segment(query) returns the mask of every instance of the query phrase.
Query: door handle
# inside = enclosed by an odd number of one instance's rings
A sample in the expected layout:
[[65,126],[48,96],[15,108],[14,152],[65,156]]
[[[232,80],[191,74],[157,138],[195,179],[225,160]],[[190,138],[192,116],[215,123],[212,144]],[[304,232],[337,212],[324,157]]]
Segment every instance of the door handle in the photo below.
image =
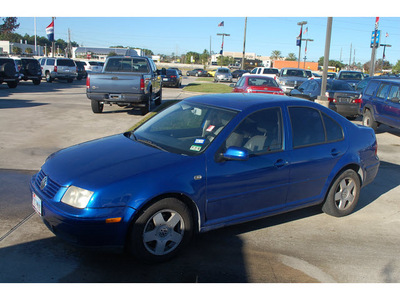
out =
[[331,155],[334,157],[338,156],[341,152],[342,151],[340,151],[335,148],[331,150]]
[[277,168],[281,168],[287,166],[289,164],[288,161],[282,159],[278,159],[274,164],[275,167]]

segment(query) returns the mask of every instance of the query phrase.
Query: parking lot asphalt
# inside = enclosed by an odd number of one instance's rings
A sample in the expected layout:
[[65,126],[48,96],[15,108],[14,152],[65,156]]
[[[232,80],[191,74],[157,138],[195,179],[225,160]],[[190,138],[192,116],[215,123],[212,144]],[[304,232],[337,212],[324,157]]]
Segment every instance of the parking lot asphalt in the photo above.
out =
[[[399,204],[400,194],[400,131],[386,127],[379,129],[377,136],[381,166],[376,180],[362,190],[358,205],[354,213],[344,218],[336,218],[323,214],[317,206],[222,229],[199,235],[179,257],[163,264],[147,265],[119,253],[77,248],[67,244],[55,237],[44,225],[38,216],[32,211],[29,179],[40,167],[48,155],[59,149],[89,140],[123,132],[142,118],[138,111],[124,109],[117,106],[105,107],[105,113],[98,115],[93,114],[85,94],[85,82],[69,84],[64,82],[42,83],[38,87],[29,82],[23,82],[15,89],[9,89],[4,83],[0,88],[0,283],[61,282],[73,283],[110,282],[136,283],[151,282],[211,282],[259,282],[263,283],[306,282],[373,283],[400,282],[400,208]],[[180,89],[166,88],[162,91],[164,100],[182,99],[190,95]],[[193,79],[184,78],[184,85]]]

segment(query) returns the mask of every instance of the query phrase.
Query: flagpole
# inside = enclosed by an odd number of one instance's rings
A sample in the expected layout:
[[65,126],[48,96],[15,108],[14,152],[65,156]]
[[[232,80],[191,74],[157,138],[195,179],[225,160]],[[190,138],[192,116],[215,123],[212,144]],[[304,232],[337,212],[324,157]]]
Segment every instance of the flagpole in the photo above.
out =
[[35,55],[38,55],[37,50],[37,30],[36,21],[36,17],[34,17],[34,42],[35,46],[34,47],[35,51]]
[[[53,34],[52,49],[52,57],[54,57],[55,49],[55,40],[54,36],[55,32],[53,30]],[[54,25],[54,21],[55,17],[52,17],[52,21]]]
[[299,37],[300,38],[299,45],[299,51],[298,64],[298,68],[300,68],[301,52],[301,45],[302,33],[303,25],[307,24],[307,21],[301,21],[303,22],[298,22],[297,25],[301,26],[301,29]]

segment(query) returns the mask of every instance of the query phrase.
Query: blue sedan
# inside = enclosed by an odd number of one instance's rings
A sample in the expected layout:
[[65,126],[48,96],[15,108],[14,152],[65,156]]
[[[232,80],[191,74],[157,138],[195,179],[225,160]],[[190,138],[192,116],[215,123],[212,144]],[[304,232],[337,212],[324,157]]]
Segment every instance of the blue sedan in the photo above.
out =
[[375,134],[371,128],[355,125],[333,111],[310,101],[281,96],[267,95],[225,94],[200,96],[186,99],[166,109],[133,131],[88,142],[61,150],[49,156],[42,168],[31,180],[32,205],[49,229],[58,236],[72,243],[85,246],[116,246],[123,247],[138,258],[150,261],[163,261],[171,258],[187,244],[194,234],[322,203],[322,211],[337,217],[348,215],[354,210],[360,195],[360,189],[374,180],[379,167]]

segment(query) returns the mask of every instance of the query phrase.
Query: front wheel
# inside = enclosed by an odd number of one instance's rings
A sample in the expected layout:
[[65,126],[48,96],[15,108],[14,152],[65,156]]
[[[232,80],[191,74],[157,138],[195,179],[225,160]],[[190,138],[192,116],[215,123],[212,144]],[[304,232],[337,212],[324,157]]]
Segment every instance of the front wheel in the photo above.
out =
[[359,197],[361,184],[360,179],[357,173],[353,170],[349,169],[340,174],[335,180],[330,189],[324,203],[322,207],[323,212],[333,216],[340,217],[345,216],[351,213],[354,209],[358,201]]
[[184,203],[174,198],[165,198],[155,203],[143,211],[134,223],[129,237],[128,248],[133,255],[138,258],[150,262],[159,262],[168,260],[177,254],[191,239],[193,232],[193,223],[190,211]]

